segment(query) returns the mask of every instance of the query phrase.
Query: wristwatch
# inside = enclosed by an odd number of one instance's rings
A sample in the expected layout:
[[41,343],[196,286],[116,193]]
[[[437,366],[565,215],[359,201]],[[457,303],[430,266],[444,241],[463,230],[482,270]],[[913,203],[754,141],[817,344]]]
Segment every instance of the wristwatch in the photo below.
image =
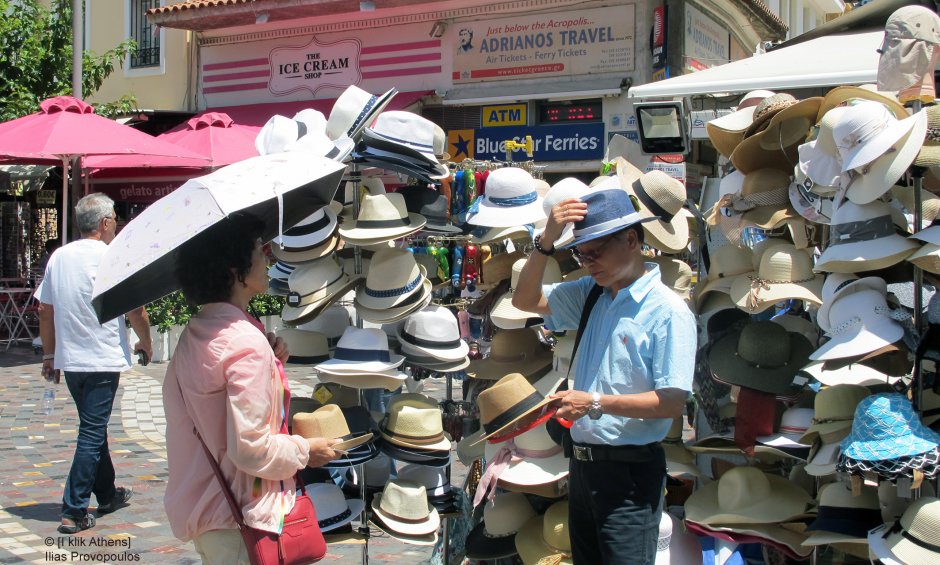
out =
[[590,407],[587,413],[588,417],[592,420],[599,420],[603,413],[601,408],[600,399],[600,395],[597,391],[592,394],[592,402]]

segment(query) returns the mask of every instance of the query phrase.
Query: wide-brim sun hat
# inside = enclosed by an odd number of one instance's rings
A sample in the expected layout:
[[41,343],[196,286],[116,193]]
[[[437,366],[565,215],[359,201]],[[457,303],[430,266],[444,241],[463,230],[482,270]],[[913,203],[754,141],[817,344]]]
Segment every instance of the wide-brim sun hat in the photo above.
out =
[[814,123],[822,97],[812,97],[790,104],[774,114],[769,120],[766,128],[743,140],[731,155],[731,159],[737,169],[745,173],[766,167],[790,170],[798,158],[798,145],[802,143]]
[[868,162],[853,169],[853,180],[849,183],[846,195],[848,199],[859,204],[865,204],[880,198],[898,182],[914,161],[922,145],[927,126],[926,112],[919,112],[909,118],[911,125],[910,129],[888,147],[885,152]]
[[842,106],[848,102],[852,103],[856,101],[874,101],[883,104],[899,120],[905,119],[910,115],[906,108],[901,104],[893,94],[878,91],[872,88],[867,88],[863,86],[838,86],[828,91],[824,96],[817,115],[817,122],[821,121],[826,114],[834,108]]
[[847,273],[878,270],[889,267],[902,261],[915,251],[917,244],[896,233],[890,205],[877,201],[862,205],[846,200],[834,211],[830,228],[830,245],[825,249],[813,269],[819,271]]
[[830,321],[832,326],[826,335],[831,339],[810,355],[810,359],[816,361],[821,360],[825,361],[861,355],[872,352],[899,341],[904,336],[904,328],[898,321],[892,318],[895,314],[887,306],[885,296],[878,291],[865,289],[841,297],[835,301],[830,310]]
[[881,277],[869,276],[860,278],[853,273],[831,273],[826,278],[823,284],[822,295],[822,303],[817,312],[817,323],[822,331],[828,331],[831,326],[829,318],[829,313],[832,306],[839,298],[857,291],[868,289],[877,291],[883,294],[887,294],[887,283]]
[[882,385],[890,385],[897,381],[900,377],[890,377],[881,372],[860,363],[856,363],[833,370],[824,370],[825,362],[812,362],[800,370],[826,386],[832,386],[840,384],[850,384],[868,387]]
[[[940,558],[940,499],[925,496],[911,503],[899,520],[881,530],[872,530],[868,537],[872,552],[884,562],[891,558],[907,565],[934,565]],[[881,540],[877,539],[880,534]]]
[[467,557],[471,559],[492,560],[516,555],[515,537],[519,529],[536,514],[525,495],[516,491],[497,495],[492,501],[487,501],[483,507],[483,518],[469,533],[466,541]]
[[703,486],[686,500],[686,519],[707,525],[740,524],[763,524],[785,522],[795,517],[803,515],[812,504],[812,500],[808,493],[785,478],[765,473],[754,467],[737,467],[728,471],[718,480]]
[[842,159],[842,171],[846,172],[853,169],[858,169],[887,153],[890,148],[913,129],[918,122],[922,122],[924,126],[917,139],[918,146],[922,143],[926,126],[926,114],[919,113],[899,120],[882,104],[869,101],[861,101],[848,107],[833,128],[833,134]]
[[360,244],[364,242],[376,243],[401,238],[418,231],[427,223],[425,217],[415,213],[408,213],[403,195],[393,193],[377,195],[365,194],[361,202],[359,218],[345,223],[339,229],[339,236],[346,241],[355,244]]
[[841,158],[832,133],[833,128],[848,107],[835,107],[822,116],[817,125],[817,135],[814,139],[798,146],[799,166],[800,171],[815,184],[831,187],[840,186],[844,178],[842,168]]
[[581,199],[587,206],[587,211],[584,219],[574,224],[573,240],[558,248],[567,249],[606,236],[639,224],[654,221],[656,217],[644,217],[635,208],[627,192],[619,189],[608,189],[590,193]]
[[906,260],[914,265],[927,272],[935,274],[940,274],[940,245],[929,243],[925,243],[911,255]]
[[542,204],[542,199],[536,191],[535,180],[527,171],[517,167],[504,167],[490,172],[486,182],[486,193],[471,204],[467,217],[467,224],[490,227],[507,227],[533,223],[546,217]]
[[737,146],[744,138],[744,133],[753,121],[757,104],[762,100],[775,94],[774,92],[766,90],[755,90],[744,95],[735,111],[706,122],[706,130],[708,137],[719,153],[729,158]]
[[628,193],[636,197],[639,203],[638,212],[645,218],[650,218],[654,220],[644,222],[643,227],[646,236],[644,240],[647,244],[668,254],[679,253],[687,247],[689,242],[689,224],[685,217],[679,213],[682,209],[687,197],[685,186],[679,181],[659,170],[653,170],[644,174],[630,185],[624,187]]
[[729,290],[729,295],[737,307],[752,314],[759,313],[784,300],[797,299],[821,305],[821,294],[824,281],[822,277],[814,273],[812,259],[809,254],[788,243],[781,243],[765,249],[762,255],[758,271],[739,275],[734,279]]
[[732,331],[711,345],[708,355],[709,366],[715,377],[722,382],[746,387],[768,393],[789,395],[802,388],[793,384],[794,378],[807,361],[814,347],[803,335],[787,332],[781,325],[766,321],[754,321],[738,331]]
[[515,542],[517,552],[525,565],[533,565],[550,563],[554,565],[573,565],[569,528],[569,502],[565,500],[553,504],[546,509],[545,514],[533,517],[522,526],[516,535]]

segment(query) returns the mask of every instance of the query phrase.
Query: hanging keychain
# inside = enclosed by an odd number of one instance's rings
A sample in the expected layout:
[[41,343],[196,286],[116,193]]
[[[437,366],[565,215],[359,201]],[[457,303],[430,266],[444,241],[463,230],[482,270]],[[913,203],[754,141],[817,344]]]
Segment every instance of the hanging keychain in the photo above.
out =
[[461,339],[471,339],[470,316],[468,311],[461,305],[458,310],[457,315],[458,325]]
[[450,267],[448,257],[448,250],[444,247],[440,247],[436,245],[426,247],[427,253],[435,259],[437,266],[437,277],[442,281],[448,280],[450,276]]
[[454,288],[461,288],[461,276],[463,261],[463,255],[462,248],[458,245],[454,245],[452,250],[453,256],[451,267],[451,274],[450,276],[452,284]]
[[467,244],[464,249],[464,259],[461,280],[465,282],[472,279],[474,282],[478,280],[478,248],[472,244]]

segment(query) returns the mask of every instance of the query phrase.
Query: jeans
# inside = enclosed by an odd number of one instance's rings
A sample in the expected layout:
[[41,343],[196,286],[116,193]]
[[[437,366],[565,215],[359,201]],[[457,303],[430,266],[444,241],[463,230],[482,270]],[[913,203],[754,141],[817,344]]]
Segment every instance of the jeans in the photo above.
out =
[[572,547],[574,565],[622,564],[627,565],[652,565],[655,561],[666,474],[665,456],[662,447],[657,445],[637,462],[589,461],[570,460],[569,493],[569,529]]
[[65,380],[77,408],[80,422],[76,448],[63,496],[62,516],[81,520],[87,513],[90,496],[93,492],[99,504],[109,503],[115,495],[115,474],[108,447],[107,429],[120,376],[120,372],[65,372]]

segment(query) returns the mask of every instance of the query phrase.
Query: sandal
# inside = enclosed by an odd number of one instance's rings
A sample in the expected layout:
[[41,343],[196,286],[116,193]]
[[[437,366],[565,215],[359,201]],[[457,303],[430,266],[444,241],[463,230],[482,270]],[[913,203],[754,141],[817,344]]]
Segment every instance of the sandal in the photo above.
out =
[[75,534],[81,531],[94,527],[96,522],[94,516],[87,514],[85,516],[79,519],[67,517],[62,517],[62,523],[58,526],[57,531],[63,534]]
[[112,499],[107,503],[98,505],[97,512],[100,515],[111,513],[122,507],[126,506],[133,493],[132,489],[128,487],[119,487],[115,489],[115,493]]

